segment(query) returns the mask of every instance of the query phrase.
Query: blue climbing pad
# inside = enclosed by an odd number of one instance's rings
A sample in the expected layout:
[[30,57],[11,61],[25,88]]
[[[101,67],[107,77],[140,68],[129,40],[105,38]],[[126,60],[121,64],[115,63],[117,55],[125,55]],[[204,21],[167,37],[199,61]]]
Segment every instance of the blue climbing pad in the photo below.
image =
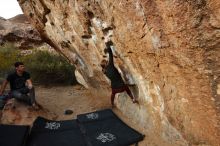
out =
[[27,146],[85,146],[83,139],[83,137],[77,124],[76,120],[56,121],[50,120],[40,117],[38,117],[35,121],[31,130],[31,131],[27,144]]
[[106,109],[106,110],[99,111],[83,114],[77,116],[77,119],[81,128],[81,130],[84,134],[86,142],[88,146],[128,146],[132,144],[138,143],[139,141],[143,140],[144,136],[140,133],[133,129],[128,126],[117,117],[110,109]]
[[29,132],[29,126],[11,125],[0,125],[0,146],[24,146]]

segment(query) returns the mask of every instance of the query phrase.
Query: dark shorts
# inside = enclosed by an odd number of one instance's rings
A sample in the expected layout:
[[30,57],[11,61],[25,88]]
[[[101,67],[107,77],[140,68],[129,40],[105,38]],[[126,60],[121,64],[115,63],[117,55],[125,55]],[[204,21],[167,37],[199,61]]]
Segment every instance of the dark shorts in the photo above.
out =
[[119,88],[112,88],[112,93],[114,94],[126,91],[130,90],[129,89],[127,85],[123,86]]

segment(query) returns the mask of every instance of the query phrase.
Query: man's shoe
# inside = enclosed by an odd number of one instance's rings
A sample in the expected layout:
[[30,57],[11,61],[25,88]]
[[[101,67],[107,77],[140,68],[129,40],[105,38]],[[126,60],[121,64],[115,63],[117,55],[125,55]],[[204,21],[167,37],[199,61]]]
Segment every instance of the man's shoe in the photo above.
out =
[[136,99],[132,99],[132,102],[135,103],[139,104],[139,103]]
[[40,107],[37,103],[33,103],[32,106],[34,110],[39,110],[40,108]]

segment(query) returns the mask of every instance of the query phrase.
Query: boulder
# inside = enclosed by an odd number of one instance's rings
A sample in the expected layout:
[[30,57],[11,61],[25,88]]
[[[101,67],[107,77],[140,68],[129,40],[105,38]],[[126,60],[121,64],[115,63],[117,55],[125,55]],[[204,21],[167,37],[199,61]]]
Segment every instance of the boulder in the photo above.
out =
[[33,27],[32,26],[26,16],[22,14],[21,14],[9,19],[0,18],[0,44],[2,45],[8,42],[11,43],[16,44],[14,45],[21,49],[29,49],[39,46],[45,45],[45,42],[41,39],[40,35],[37,30]]
[[220,0],[196,0],[192,1],[174,0],[165,1],[159,0],[130,0],[124,1],[102,0],[64,0],[60,1],[50,0],[17,0],[25,14],[41,35],[43,39],[57,51],[65,56],[70,62],[76,66],[76,72],[79,79],[87,88],[101,90],[106,87],[110,86],[109,81],[102,72],[100,65],[101,60],[108,57],[104,52],[105,42],[111,40],[113,43],[111,47],[113,49],[115,65],[117,67],[124,79],[129,79],[126,83],[130,84],[134,95],[138,98],[140,105],[133,104],[130,99],[126,94],[118,94],[116,101],[117,107],[128,117],[144,128],[149,137],[155,137],[149,140],[148,146],[159,145],[159,141],[163,141],[163,146],[167,145],[171,146],[190,145],[201,145],[220,146],[220,96],[219,92],[220,76],[220,38],[220,10]]

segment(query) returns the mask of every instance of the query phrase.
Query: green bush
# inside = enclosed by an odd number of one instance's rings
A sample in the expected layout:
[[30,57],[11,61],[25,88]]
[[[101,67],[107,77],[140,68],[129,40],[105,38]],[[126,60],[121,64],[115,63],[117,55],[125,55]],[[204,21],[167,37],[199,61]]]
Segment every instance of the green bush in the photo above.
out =
[[13,64],[17,61],[21,61],[24,62],[27,71],[31,73],[31,77],[33,81],[33,82],[46,85],[51,85],[51,84],[55,85],[60,84],[65,85],[72,84],[76,84],[76,80],[74,74],[74,66],[68,63],[66,59],[58,54],[59,53],[51,53],[47,51],[33,51],[33,53],[25,55],[21,55],[21,51],[19,51],[16,47],[11,44],[7,44],[4,46],[0,47],[0,81],[2,79],[1,78],[5,78],[5,75],[14,68]]
[[23,61],[20,59],[23,59],[19,56],[19,52],[13,44],[7,43],[6,44],[0,47],[0,76],[2,77],[6,75],[7,73],[13,69],[13,66],[14,62],[19,61]]

